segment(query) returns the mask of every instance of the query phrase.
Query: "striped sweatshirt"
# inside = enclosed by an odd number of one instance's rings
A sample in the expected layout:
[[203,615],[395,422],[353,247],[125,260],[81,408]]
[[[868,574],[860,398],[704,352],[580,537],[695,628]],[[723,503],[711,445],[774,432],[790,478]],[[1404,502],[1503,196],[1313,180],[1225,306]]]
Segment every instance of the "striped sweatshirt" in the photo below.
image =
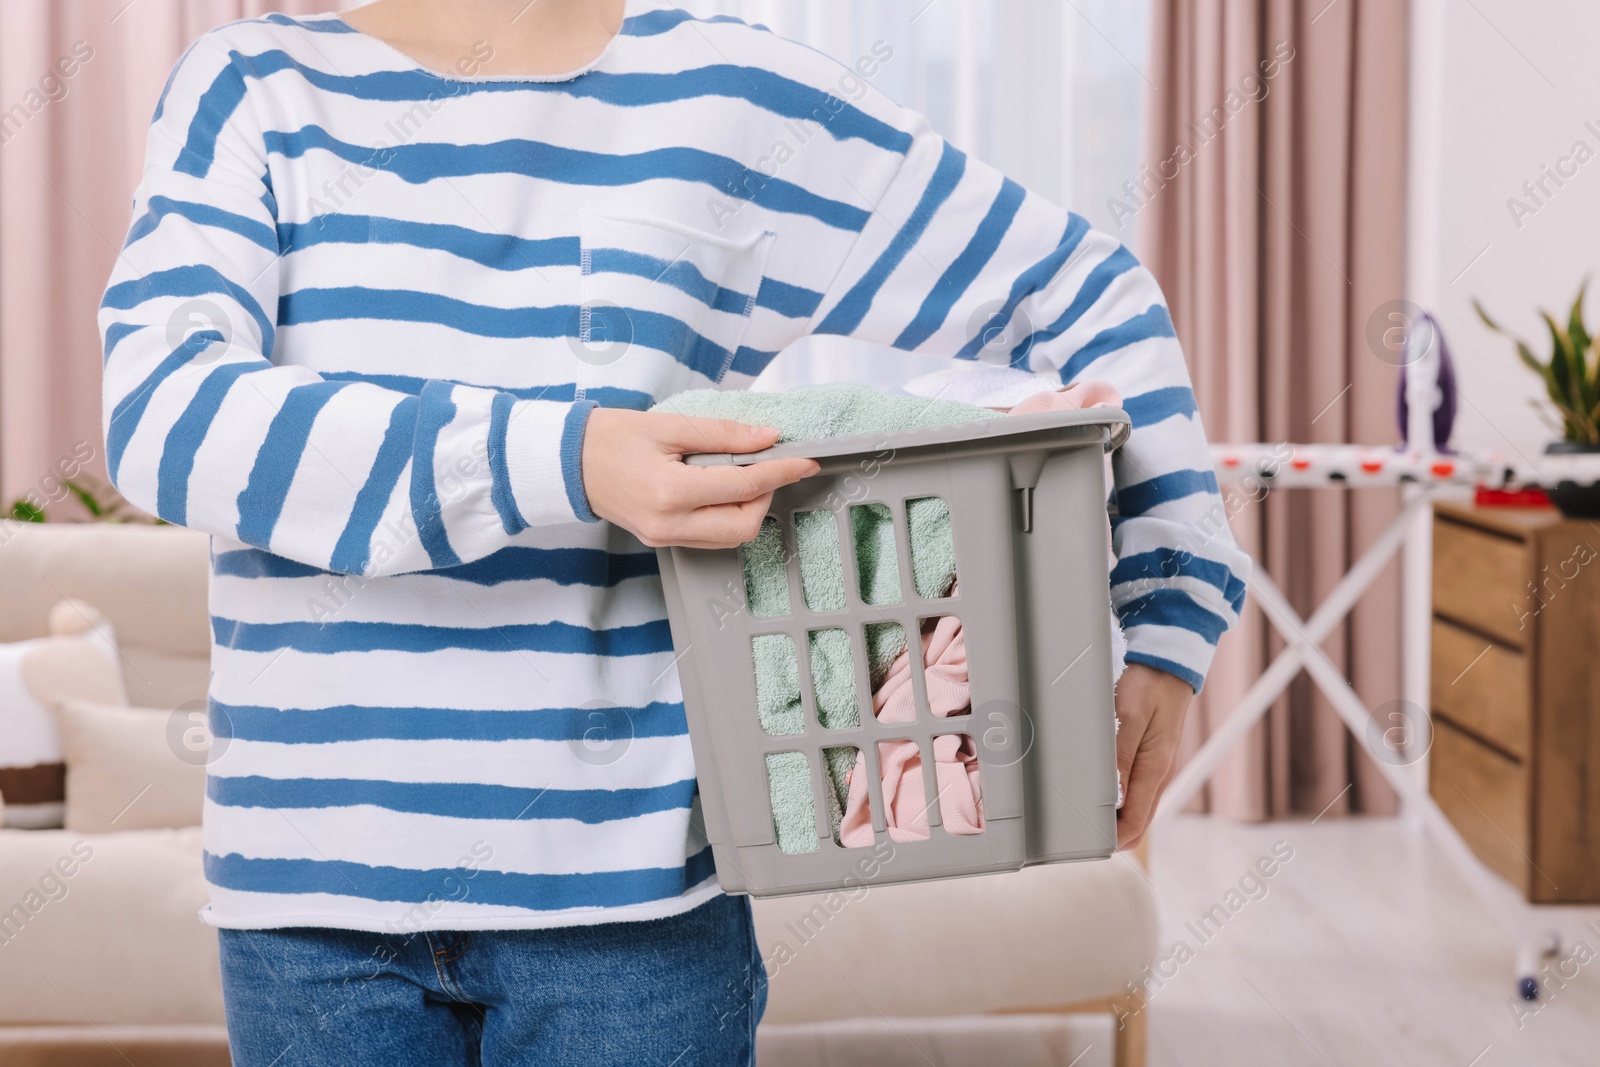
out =
[[1123,246],[963,153],[869,86],[886,43],[852,67],[726,16],[696,20],[665,0],[628,0],[622,30],[590,66],[557,78],[432,72],[334,16],[239,21],[203,36],[177,64],[155,110],[130,229],[101,304],[106,455],[115,486],[144,510],[211,534],[212,732],[203,839],[209,922],[234,929],[305,925],[370,930],[529,928],[671,916],[718,892],[697,803],[695,770],[654,554],[589,508],[580,463],[587,414],[597,405],[640,409],[686,388],[744,388],[783,347],[815,332],[1114,383],[1136,427],[1115,461],[1114,603],[1127,630],[1128,656],[1200,685],[1217,639],[1239,612],[1246,562],[1229,538],[1184,362],[1158,287]]

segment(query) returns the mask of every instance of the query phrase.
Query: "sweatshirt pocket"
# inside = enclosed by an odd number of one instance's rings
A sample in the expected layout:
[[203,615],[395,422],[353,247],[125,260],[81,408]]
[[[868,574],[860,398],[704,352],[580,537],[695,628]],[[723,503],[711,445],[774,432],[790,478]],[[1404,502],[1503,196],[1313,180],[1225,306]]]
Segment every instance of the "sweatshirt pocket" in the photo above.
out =
[[581,292],[577,354],[586,367],[582,381],[588,389],[606,386],[648,390],[659,398],[681,390],[716,384],[726,375],[745,336],[774,236],[770,231],[732,239],[661,221],[608,214],[585,208],[581,221]]

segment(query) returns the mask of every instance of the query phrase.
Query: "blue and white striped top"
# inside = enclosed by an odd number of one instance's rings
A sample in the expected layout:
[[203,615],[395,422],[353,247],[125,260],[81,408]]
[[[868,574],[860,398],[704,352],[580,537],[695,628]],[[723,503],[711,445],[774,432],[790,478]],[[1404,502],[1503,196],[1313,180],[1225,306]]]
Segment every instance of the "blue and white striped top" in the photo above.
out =
[[578,464],[587,413],[597,404],[642,409],[685,388],[746,386],[782,348],[809,333],[846,334],[921,352],[989,358],[983,325],[1010,326],[1010,361],[1047,373],[1108,379],[1121,389],[1137,428],[1118,458],[1115,597],[1134,660],[1200,683],[1219,634],[1237,619],[1246,562],[1229,538],[1184,362],[1158,287],[1124,247],[946,143],[919,118],[866,87],[865,73],[735,19],[694,20],[664,0],[629,0],[621,33],[589,68],[552,79],[436,74],[332,16],[241,21],[203,36],[177,65],[155,112],[131,228],[102,303],[106,450],[114,484],[141,508],[212,534],[213,728],[221,754],[210,768],[204,834],[210,922],[234,928],[310,925],[372,930],[527,928],[674,915],[718,891],[695,800],[695,775],[654,553],[589,510]]

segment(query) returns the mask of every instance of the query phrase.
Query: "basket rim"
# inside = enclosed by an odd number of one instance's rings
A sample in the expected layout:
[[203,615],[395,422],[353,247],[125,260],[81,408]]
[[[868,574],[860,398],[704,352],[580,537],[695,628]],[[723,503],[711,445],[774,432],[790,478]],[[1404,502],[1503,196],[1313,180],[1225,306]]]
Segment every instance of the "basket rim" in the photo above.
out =
[[848,459],[861,456],[881,459],[884,450],[905,451],[935,448],[948,457],[970,454],[1022,451],[1097,441],[1106,453],[1122,446],[1131,431],[1131,417],[1121,408],[1098,407],[1043,412],[970,422],[784,443],[751,453],[688,453],[683,461],[694,466],[748,465],[768,460],[789,458]]

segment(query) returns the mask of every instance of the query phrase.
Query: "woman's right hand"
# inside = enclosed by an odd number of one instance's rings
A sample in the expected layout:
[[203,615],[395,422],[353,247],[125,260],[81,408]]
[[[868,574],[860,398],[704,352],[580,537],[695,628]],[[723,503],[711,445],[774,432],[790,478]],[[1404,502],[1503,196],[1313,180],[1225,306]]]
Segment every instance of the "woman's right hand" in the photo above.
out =
[[591,510],[598,516],[625,528],[650,547],[673,545],[713,549],[730,548],[753,540],[769,507],[774,490],[817,473],[819,466],[813,459],[800,458],[763,461],[746,466],[722,465],[699,467],[684,464],[683,456],[695,452],[746,453],[762,450],[776,443],[778,431],[727,420],[599,407],[590,412],[585,429],[581,461],[582,475]]

